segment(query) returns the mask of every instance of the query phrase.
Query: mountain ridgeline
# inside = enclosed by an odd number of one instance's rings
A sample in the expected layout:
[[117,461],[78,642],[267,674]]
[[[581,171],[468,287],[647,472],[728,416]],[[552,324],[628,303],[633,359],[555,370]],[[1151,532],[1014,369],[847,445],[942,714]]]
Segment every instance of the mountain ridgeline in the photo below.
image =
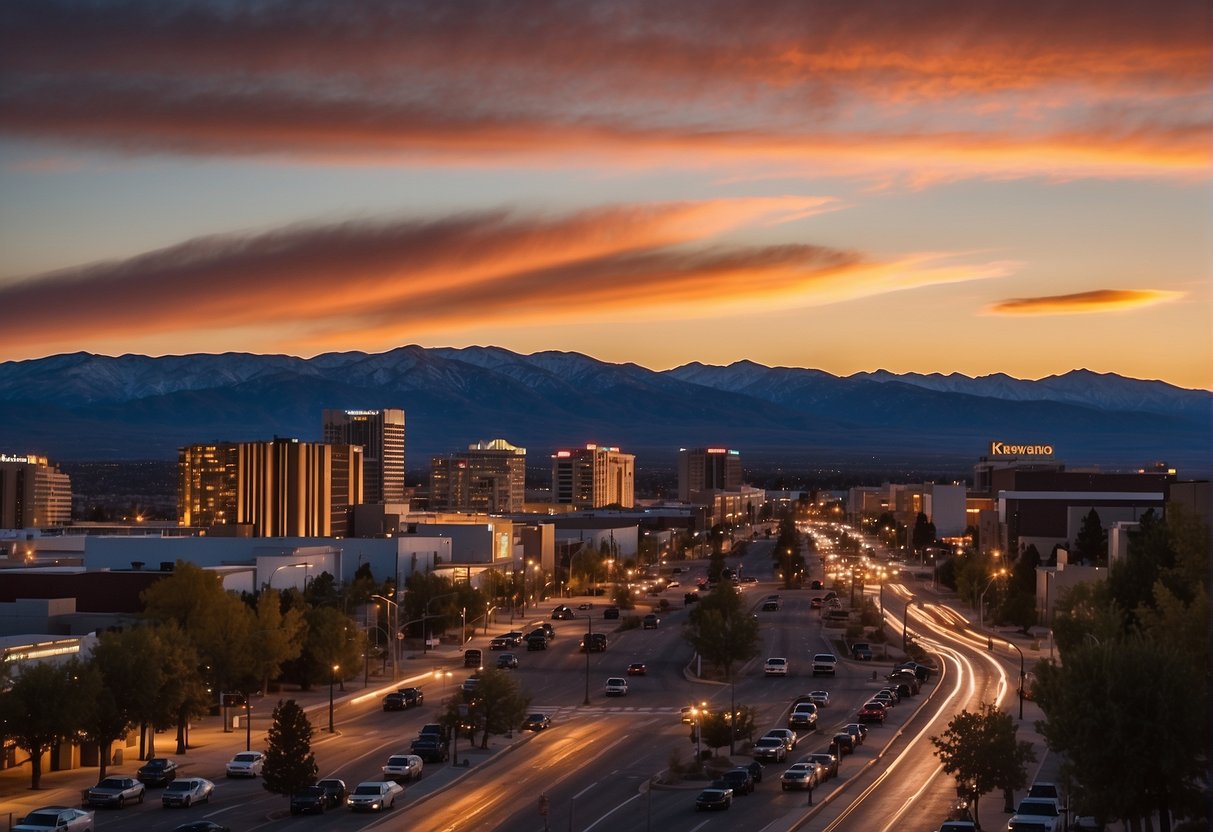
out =
[[669,465],[680,447],[724,445],[741,450],[745,464],[822,470],[953,471],[962,474],[997,441],[1012,445],[1049,445],[1065,464],[1127,471],[1161,460],[1179,469],[1181,478],[1207,478],[1210,470],[1213,393],[1080,370],[1031,382],[1006,376],[896,375],[882,371],[839,377],[817,370],[766,366],[743,360],[724,367],[695,363],[662,372],[561,351],[522,355],[494,347],[430,348],[407,346],[383,353],[329,353],[310,358],[230,353],[158,357],[70,354],[0,364],[0,452],[45,454],[53,461],[174,459],[178,448],[191,443],[269,439],[278,436],[319,441],[323,408],[369,409],[396,406],[406,410],[409,468],[423,466],[430,456],[460,449],[480,439],[501,437],[528,449],[529,465],[542,467],[553,450],[596,442],[637,454],[639,465]]

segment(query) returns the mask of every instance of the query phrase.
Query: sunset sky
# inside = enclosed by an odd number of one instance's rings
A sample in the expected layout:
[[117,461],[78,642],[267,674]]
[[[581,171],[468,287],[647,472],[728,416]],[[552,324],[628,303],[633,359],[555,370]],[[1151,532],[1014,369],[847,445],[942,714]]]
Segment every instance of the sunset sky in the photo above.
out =
[[0,15],[0,362],[82,350],[106,354],[383,352],[397,346],[495,345],[523,353],[563,349],[660,370],[693,361],[811,367],[842,375],[877,369],[1037,378],[1081,368],[1213,389],[1213,196],[1213,28],[1208,0],[1049,2],[817,2],[542,2],[228,2],[4,0]]

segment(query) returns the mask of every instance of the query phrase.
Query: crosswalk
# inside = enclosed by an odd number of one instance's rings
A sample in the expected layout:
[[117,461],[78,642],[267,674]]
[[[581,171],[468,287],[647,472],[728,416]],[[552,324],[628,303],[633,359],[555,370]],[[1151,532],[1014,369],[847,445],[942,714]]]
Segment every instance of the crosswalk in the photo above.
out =
[[550,716],[559,715],[567,718],[579,715],[608,716],[621,716],[643,714],[663,715],[668,716],[676,720],[680,718],[680,710],[667,707],[619,706],[547,706],[540,704],[531,706],[531,710],[542,712]]

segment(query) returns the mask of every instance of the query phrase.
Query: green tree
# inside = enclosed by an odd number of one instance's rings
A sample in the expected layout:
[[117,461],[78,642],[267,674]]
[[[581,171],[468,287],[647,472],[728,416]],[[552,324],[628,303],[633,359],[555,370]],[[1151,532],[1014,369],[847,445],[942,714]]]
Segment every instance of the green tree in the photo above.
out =
[[74,682],[81,668],[76,662],[57,664],[37,662],[19,671],[8,690],[0,693],[0,733],[30,755],[31,789],[40,789],[43,755],[58,742],[76,735],[81,725],[81,701]]
[[911,539],[911,545],[915,552],[921,553],[936,541],[936,527],[927,517],[925,513],[919,512],[916,517]]
[[1016,728],[1012,717],[987,702],[975,713],[964,710],[950,721],[943,735],[930,737],[946,773],[955,776],[958,784],[971,792],[974,804],[973,815],[978,818],[978,803],[981,795],[995,789],[1010,790],[1021,788],[1027,783],[1027,765],[1036,759],[1030,743],[1015,739]]
[[1088,565],[1097,566],[1107,566],[1107,536],[1100,519],[1099,514],[1092,508],[1084,517],[1075,541],[1074,552],[1077,560]]
[[77,681],[76,693],[80,700],[82,711],[79,729],[81,741],[96,748],[99,761],[99,781],[106,777],[110,758],[110,751],[113,743],[127,736],[131,722],[127,710],[121,706],[112,688],[107,684],[102,667],[95,658],[82,668]]
[[729,582],[722,582],[690,611],[683,636],[703,659],[720,671],[726,679],[731,679],[734,664],[746,661],[758,654],[760,644],[758,623],[746,610],[740,594]]
[[514,675],[504,670],[487,669],[478,673],[479,681],[475,695],[470,704],[469,712],[474,722],[482,732],[481,748],[487,748],[489,735],[494,734],[503,734],[519,728],[524,720],[530,705],[530,697],[523,692]]
[[288,607],[284,612],[281,595],[267,591],[257,599],[255,637],[252,645],[254,669],[261,682],[261,691],[268,691],[268,682],[281,673],[283,665],[301,654],[306,622],[303,610],[295,607]]
[[311,746],[313,728],[305,713],[291,698],[285,701],[279,700],[272,713],[272,723],[269,731],[262,775],[264,788],[274,794],[289,795],[304,787],[315,783],[318,768]]

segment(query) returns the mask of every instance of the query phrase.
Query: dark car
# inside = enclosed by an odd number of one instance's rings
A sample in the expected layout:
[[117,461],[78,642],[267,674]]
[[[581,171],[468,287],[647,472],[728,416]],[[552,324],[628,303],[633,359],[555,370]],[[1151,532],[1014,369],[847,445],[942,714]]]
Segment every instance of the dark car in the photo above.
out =
[[528,641],[534,639],[542,638],[546,643],[552,639],[552,635],[546,628],[538,627],[531,631],[526,637]]
[[316,785],[323,790],[328,807],[332,808],[344,805],[348,792],[345,782],[343,780],[335,778],[327,778],[319,780]]
[[407,707],[412,707],[421,706],[424,701],[424,693],[419,687],[406,687],[398,689],[398,693],[402,695]]
[[762,782],[763,778],[764,768],[760,762],[756,761],[751,761],[746,767],[750,773],[755,784]]
[[551,724],[550,719],[546,714],[540,712],[536,712],[528,715],[524,721],[522,727],[524,730],[539,731],[549,728]]
[[754,792],[755,782],[747,767],[737,767],[723,773],[720,779],[724,784],[724,788],[731,788],[736,795],[746,795]]
[[856,743],[853,735],[848,732],[840,732],[834,735],[831,742],[837,747],[841,755],[849,754],[854,752]]
[[604,609],[603,618],[606,619],[620,619],[620,610],[618,606],[609,606]]
[[449,733],[446,727],[439,723],[429,723],[422,726],[419,732],[419,738],[430,736],[434,737],[445,743],[449,740]]
[[411,753],[421,758],[424,762],[431,763],[445,762],[449,756],[449,750],[446,741],[434,735],[424,735],[412,741],[410,748]]
[[545,633],[538,635],[531,635],[526,638],[527,650],[531,651],[546,650],[548,645],[548,640]]
[[607,636],[603,633],[590,633],[581,640],[581,650],[591,652],[604,652],[607,648]]
[[869,643],[856,643],[851,646],[852,657],[857,660],[864,661],[870,661],[873,657],[873,652]]
[[917,694],[921,688],[921,684],[914,672],[907,670],[899,670],[891,673],[885,677],[892,687],[896,687],[900,693],[902,686],[908,687],[910,696]]
[[816,762],[820,767],[822,772],[822,778],[837,777],[839,770],[839,759],[837,755],[829,752],[815,752],[806,756],[806,761]]
[[136,778],[147,786],[164,786],[176,779],[178,766],[176,762],[169,758],[150,758],[146,763],[137,770]]
[[710,787],[701,791],[697,797],[695,805],[697,810],[726,810],[731,807],[733,794],[729,788]]
[[843,730],[851,734],[855,739],[855,744],[858,745],[862,744],[866,738],[868,731],[867,726],[861,723],[850,723],[844,726]]
[[401,711],[406,710],[408,706],[404,696],[398,692],[394,692],[386,695],[382,701],[382,707],[384,711]]
[[559,605],[552,611],[551,618],[554,620],[571,620],[576,617],[574,611],[569,607],[565,605]]
[[908,670],[914,673],[921,683],[929,680],[932,672],[932,668],[926,665],[911,661],[907,661],[894,666],[894,671],[901,670]]
[[310,814],[323,814],[328,807],[328,802],[326,798],[324,789],[318,786],[307,786],[291,794],[290,800],[290,811],[291,815]]

